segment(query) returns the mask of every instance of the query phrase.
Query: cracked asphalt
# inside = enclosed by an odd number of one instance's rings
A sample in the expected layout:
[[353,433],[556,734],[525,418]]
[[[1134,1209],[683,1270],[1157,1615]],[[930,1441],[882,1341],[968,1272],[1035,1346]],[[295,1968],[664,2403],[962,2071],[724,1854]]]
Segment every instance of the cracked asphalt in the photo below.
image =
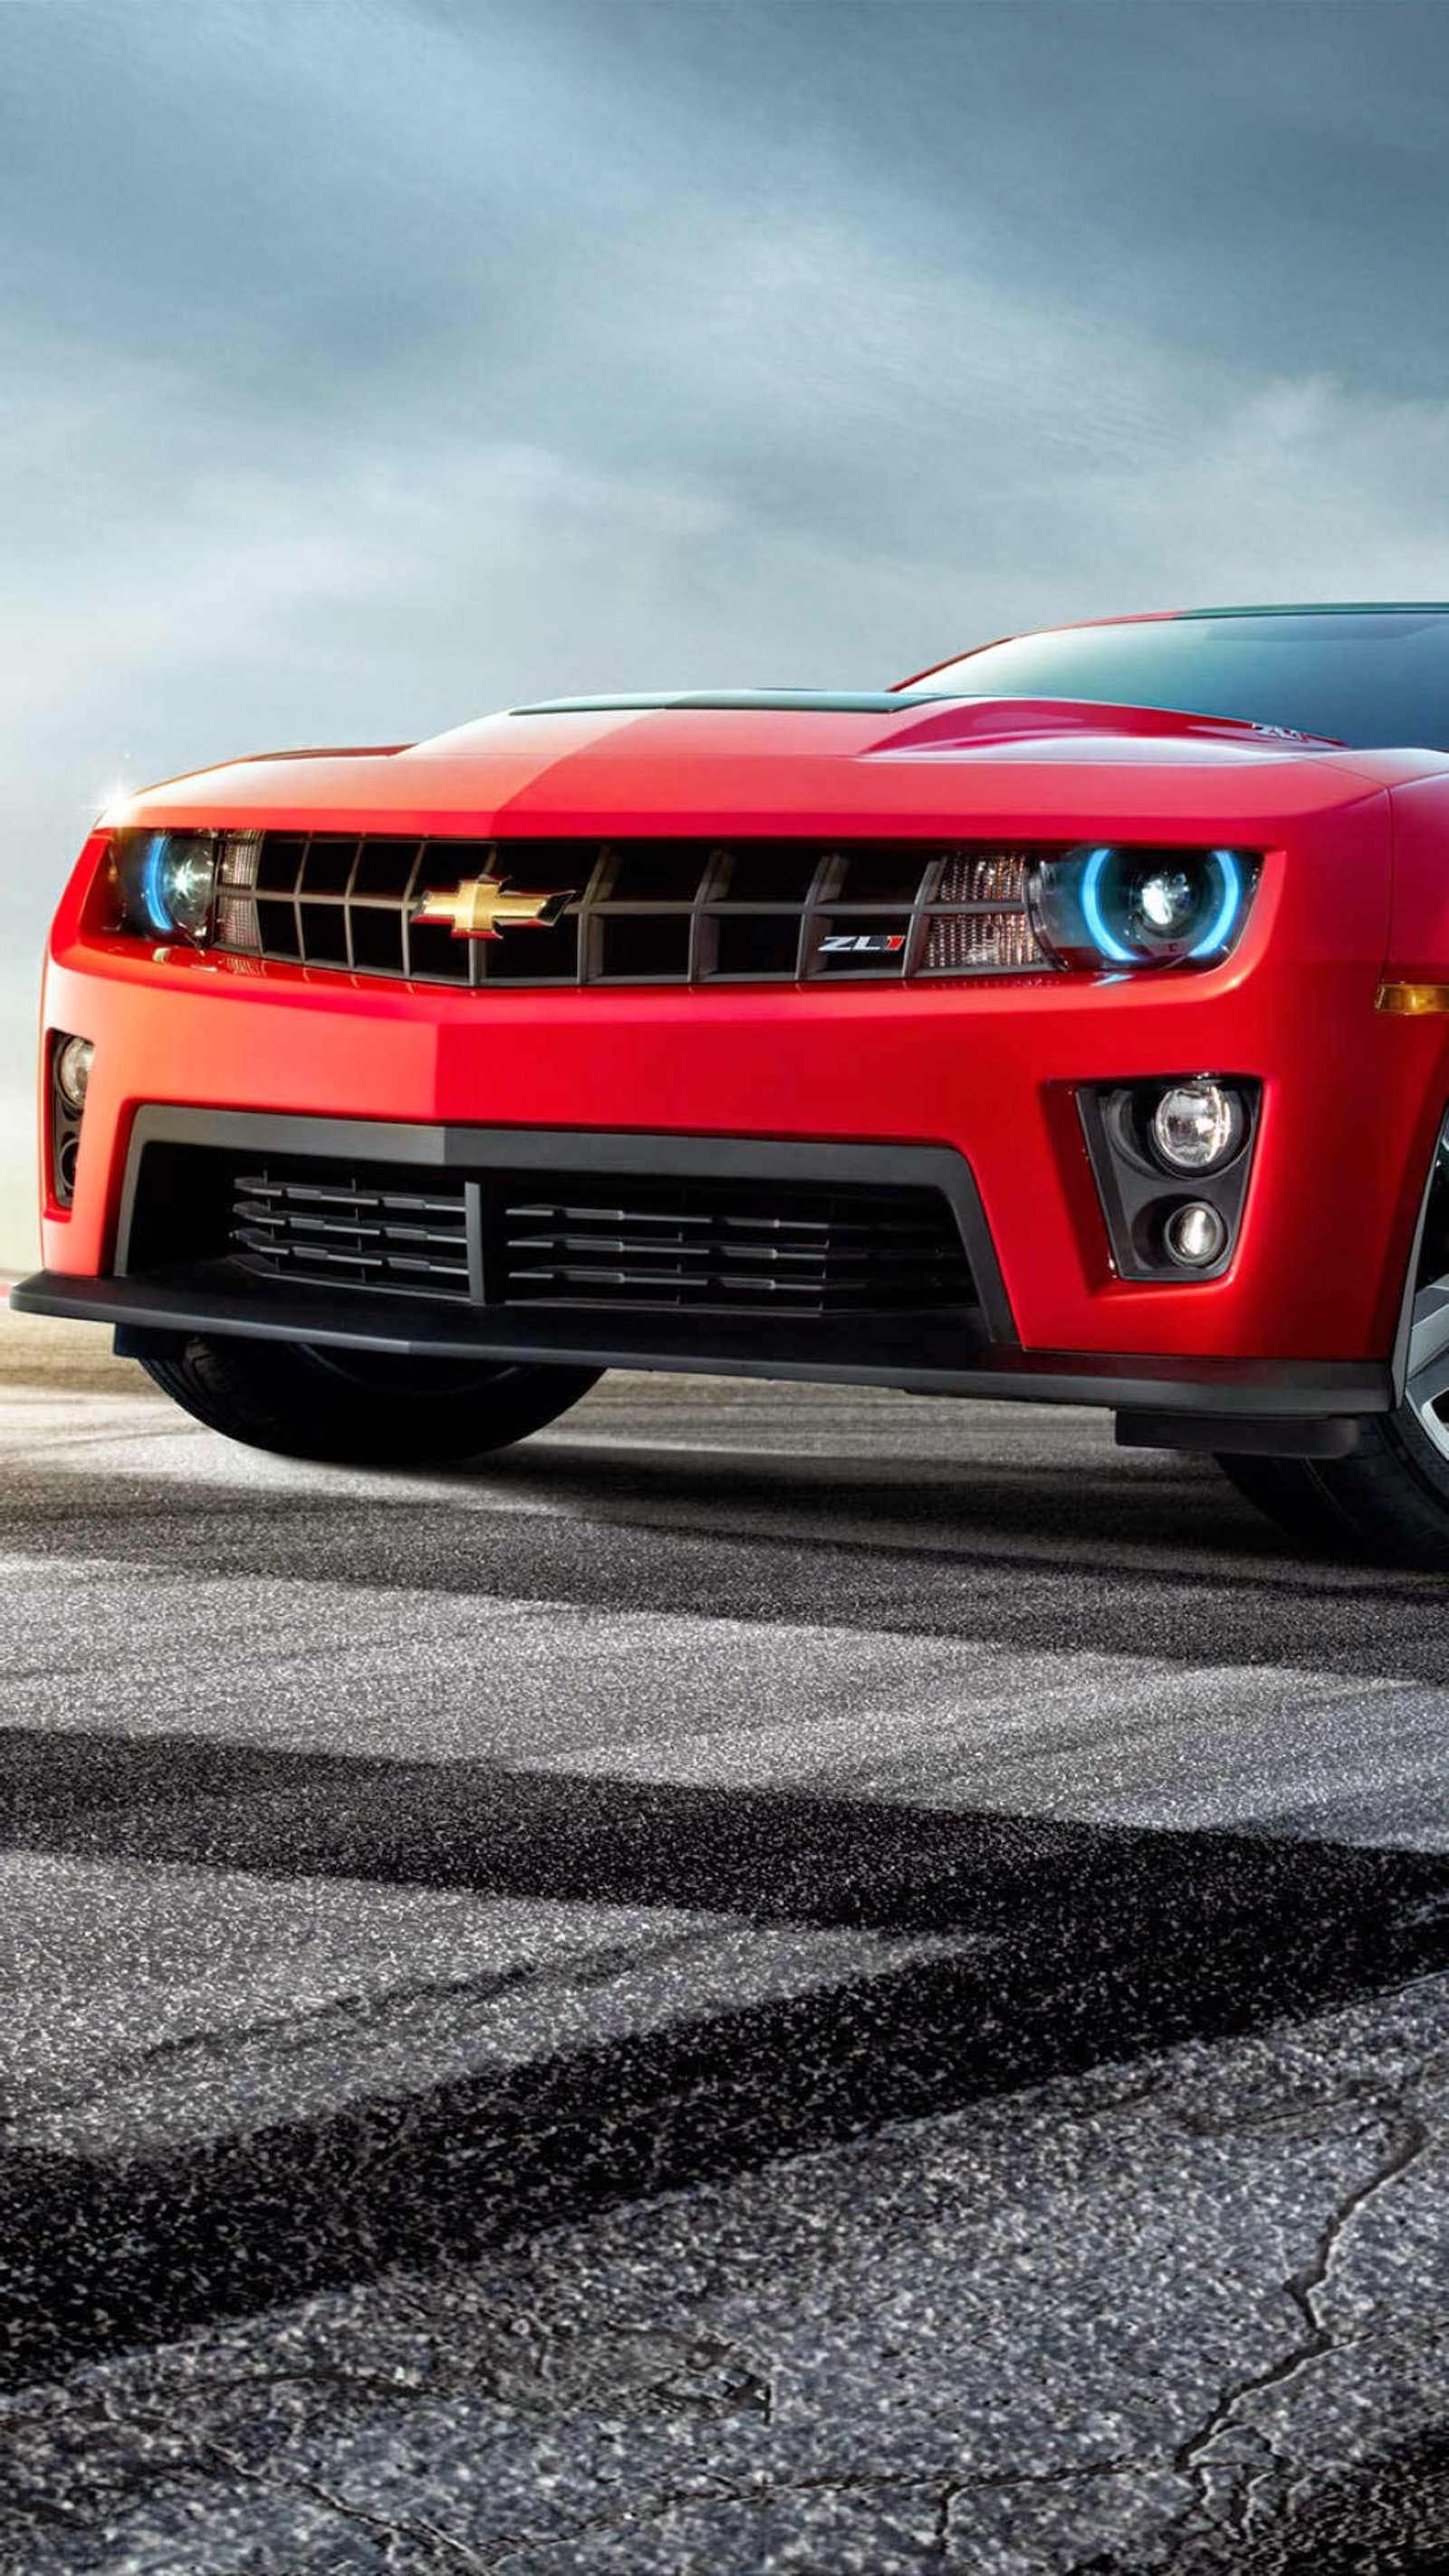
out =
[[371,1476],[249,1456],[187,1423],[94,1333],[0,1317],[5,1790],[0,2564],[22,2576],[697,2576],[887,2576],[946,2564],[978,2576],[1315,2576],[1449,2566],[1449,1586],[1295,1561],[1205,1464],[1114,1450],[1103,1418],[831,1390],[614,1377],[544,1437],[466,1473]]

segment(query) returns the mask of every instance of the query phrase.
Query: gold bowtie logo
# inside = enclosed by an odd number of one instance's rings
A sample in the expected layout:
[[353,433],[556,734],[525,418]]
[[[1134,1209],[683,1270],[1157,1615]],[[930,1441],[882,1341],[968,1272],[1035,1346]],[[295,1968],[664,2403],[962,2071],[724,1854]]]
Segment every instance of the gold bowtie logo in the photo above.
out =
[[455,938],[498,939],[503,928],[518,926],[551,926],[569,897],[568,892],[530,893],[507,890],[507,879],[488,876],[460,882],[452,894],[427,891],[423,904],[413,916],[417,923],[449,924]]

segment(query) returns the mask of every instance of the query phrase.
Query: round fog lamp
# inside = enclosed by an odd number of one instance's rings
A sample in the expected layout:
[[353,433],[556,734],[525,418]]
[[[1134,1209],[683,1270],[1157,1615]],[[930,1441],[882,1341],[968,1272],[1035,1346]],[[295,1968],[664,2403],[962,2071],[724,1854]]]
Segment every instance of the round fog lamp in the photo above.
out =
[[1162,1094],[1150,1118],[1152,1143],[1159,1159],[1170,1171],[1211,1173],[1233,1158],[1242,1140],[1244,1121],[1242,1106],[1237,1096],[1214,1081],[1200,1080],[1172,1086]]
[[1209,1267],[1221,1256],[1227,1241],[1227,1226],[1220,1212],[1208,1202],[1190,1202],[1176,1208],[1165,1223],[1164,1239],[1169,1256],[1182,1267],[1197,1269]]
[[58,1087],[67,1105],[78,1113],[83,1109],[94,1052],[93,1041],[70,1036],[58,1050],[55,1061],[55,1075]]

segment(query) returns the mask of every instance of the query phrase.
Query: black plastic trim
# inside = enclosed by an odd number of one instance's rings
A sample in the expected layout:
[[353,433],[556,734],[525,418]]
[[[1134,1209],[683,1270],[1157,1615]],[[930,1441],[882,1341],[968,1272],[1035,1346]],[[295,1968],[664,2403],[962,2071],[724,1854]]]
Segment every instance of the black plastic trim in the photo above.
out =
[[56,1206],[68,1210],[74,1203],[75,1166],[79,1151],[84,1111],[73,1108],[61,1090],[57,1071],[60,1052],[71,1042],[72,1032],[56,1030],[49,1033],[47,1072],[47,1128],[50,1194]]
[[1116,1423],[1116,1445],[1131,1448],[1164,1448],[1206,1453],[1322,1459],[1344,1458],[1360,1445],[1364,1416],[1335,1414],[1299,1419],[1267,1415],[1255,1418],[1226,1413],[1204,1414],[1187,1420],[1166,1411],[1118,1411]]
[[152,1143],[406,1164],[435,1169],[594,1172],[604,1175],[688,1176],[762,1181],[927,1186],[945,1195],[961,1234],[986,1330],[993,1343],[1011,1345],[1019,1339],[975,1179],[964,1157],[951,1146],[781,1142],[726,1136],[392,1123],[222,1111],[151,1104],[138,1109],[133,1124],[120,1209],[116,1269],[123,1278],[133,1271],[131,1255],[142,1157]]
[[[1077,1105],[1116,1271],[1120,1277],[1139,1284],[1191,1286],[1222,1278],[1234,1258],[1256,1152],[1262,1112],[1262,1084],[1257,1078],[1198,1069],[1190,1073],[1178,1072],[1082,1086],[1077,1091]],[[1150,1116],[1150,1103],[1177,1083],[1212,1080],[1240,1096],[1246,1112],[1241,1142],[1229,1161],[1210,1173],[1199,1175],[1172,1173],[1134,1133]],[[1223,1251],[1214,1262],[1195,1269],[1174,1262],[1166,1250],[1151,1250],[1173,1208],[1204,1200],[1216,1209],[1226,1229]]]
[[889,1385],[920,1393],[1086,1405],[1207,1419],[1218,1446],[1226,1419],[1302,1420],[1388,1412],[1394,1402],[1389,1369],[1382,1363],[1200,1360],[1003,1348],[973,1352],[963,1366],[960,1334],[942,1314],[871,1319],[872,1360],[860,1362],[860,1324],[817,1323],[772,1335],[767,1353],[755,1318],[599,1315],[592,1337],[584,1313],[553,1318],[516,1310],[484,1312],[469,1331],[467,1309],[322,1293],[258,1296],[255,1284],[223,1263],[172,1278],[80,1277],[41,1271],[10,1290],[15,1310],[117,1324],[131,1333],[213,1332],[418,1355],[469,1356],[490,1360]]

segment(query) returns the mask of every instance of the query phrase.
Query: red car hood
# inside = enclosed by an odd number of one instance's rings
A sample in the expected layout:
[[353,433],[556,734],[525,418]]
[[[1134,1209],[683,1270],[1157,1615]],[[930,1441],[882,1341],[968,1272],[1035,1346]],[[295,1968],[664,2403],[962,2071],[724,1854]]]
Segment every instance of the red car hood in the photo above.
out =
[[783,692],[696,699],[572,702],[492,716],[408,748],[259,756],[164,783],[107,810],[107,825],[164,824],[551,836],[609,833],[922,834],[1070,836],[1111,826],[1169,836],[1195,826],[1241,837],[1270,837],[1289,821],[1358,800],[1402,777],[1449,766],[1444,754],[1359,752],[1210,717],[1061,700],[804,697]]

